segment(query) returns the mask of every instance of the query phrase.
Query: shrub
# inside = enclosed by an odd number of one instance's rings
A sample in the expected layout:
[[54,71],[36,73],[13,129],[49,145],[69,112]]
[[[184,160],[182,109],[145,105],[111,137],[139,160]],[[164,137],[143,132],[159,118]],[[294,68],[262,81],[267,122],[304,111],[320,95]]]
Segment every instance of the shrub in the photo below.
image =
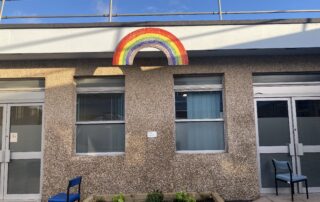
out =
[[123,194],[121,193],[117,195],[114,195],[112,198],[112,202],[125,202],[125,198]]
[[162,192],[158,190],[155,190],[149,193],[148,194],[146,200],[146,202],[163,202],[164,196]]
[[94,201],[97,202],[106,202],[105,198],[103,196],[99,196],[95,198]]
[[191,195],[185,192],[177,192],[175,196],[175,200],[173,201],[178,202],[196,202],[196,199]]

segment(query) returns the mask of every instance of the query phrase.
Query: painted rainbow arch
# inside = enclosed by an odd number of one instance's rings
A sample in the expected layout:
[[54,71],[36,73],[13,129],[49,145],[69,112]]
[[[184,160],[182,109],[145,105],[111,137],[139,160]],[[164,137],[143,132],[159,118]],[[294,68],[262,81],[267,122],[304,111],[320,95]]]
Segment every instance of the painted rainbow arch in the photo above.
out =
[[168,60],[168,65],[188,65],[189,62],[187,53],[183,45],[179,39],[171,33],[165,30],[158,28],[143,28],[132,32],[123,38],[118,45],[114,54],[113,61],[113,65],[132,65],[135,57],[138,52],[143,48],[152,47],[157,49],[163,52],[166,56]]

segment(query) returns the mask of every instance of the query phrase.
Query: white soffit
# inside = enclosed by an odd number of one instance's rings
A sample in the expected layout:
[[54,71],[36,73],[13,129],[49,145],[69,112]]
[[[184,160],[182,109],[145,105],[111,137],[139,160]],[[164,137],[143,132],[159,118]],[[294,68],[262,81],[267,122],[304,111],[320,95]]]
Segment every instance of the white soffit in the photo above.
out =
[[[170,32],[179,38],[187,51],[220,50],[270,49],[297,48],[320,48],[320,23],[299,23],[297,24],[282,24],[220,25],[192,26],[166,26],[159,27]],[[85,27],[83,28],[26,28],[14,29],[6,28],[0,29],[0,55],[25,54],[52,54],[57,53],[61,54],[70,53],[113,53],[117,45],[122,38],[133,31],[142,27]]]

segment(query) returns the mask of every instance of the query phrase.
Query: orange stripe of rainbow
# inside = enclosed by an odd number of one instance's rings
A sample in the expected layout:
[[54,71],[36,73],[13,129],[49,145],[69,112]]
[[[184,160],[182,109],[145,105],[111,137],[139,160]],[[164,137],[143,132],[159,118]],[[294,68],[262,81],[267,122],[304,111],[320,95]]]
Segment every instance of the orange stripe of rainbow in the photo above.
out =
[[139,50],[146,47],[156,47],[162,50],[166,50],[163,52],[167,55],[169,65],[188,65],[189,62],[187,53],[183,45],[179,39],[175,36],[169,32],[159,28],[143,28],[132,32],[123,38],[118,45],[114,54],[113,61],[113,65],[132,65],[134,57]]

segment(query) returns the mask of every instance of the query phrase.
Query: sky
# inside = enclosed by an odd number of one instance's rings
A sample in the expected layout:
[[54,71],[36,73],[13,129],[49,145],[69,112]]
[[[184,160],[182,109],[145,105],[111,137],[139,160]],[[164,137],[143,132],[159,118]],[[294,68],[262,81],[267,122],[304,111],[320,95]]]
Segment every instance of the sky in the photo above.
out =
[[[7,0],[5,6],[3,16],[50,15],[107,14],[109,9],[109,0]],[[134,13],[174,12],[218,11],[218,4],[217,0],[113,0],[113,14]],[[288,9],[292,10],[307,9],[320,9],[320,0],[222,0],[222,11],[242,11],[265,10],[283,10]],[[248,15],[224,15],[225,20],[265,19],[302,18],[320,18],[320,12],[318,13],[306,13],[284,14],[270,14]],[[0,23],[4,23],[8,24],[15,23],[70,23],[93,22],[108,22],[107,18],[99,17],[101,18],[81,18],[47,19],[3,19]],[[218,20],[218,15],[207,15],[205,16],[177,16],[155,17],[117,17],[113,18],[113,22],[134,21],[162,21],[185,20]]]

